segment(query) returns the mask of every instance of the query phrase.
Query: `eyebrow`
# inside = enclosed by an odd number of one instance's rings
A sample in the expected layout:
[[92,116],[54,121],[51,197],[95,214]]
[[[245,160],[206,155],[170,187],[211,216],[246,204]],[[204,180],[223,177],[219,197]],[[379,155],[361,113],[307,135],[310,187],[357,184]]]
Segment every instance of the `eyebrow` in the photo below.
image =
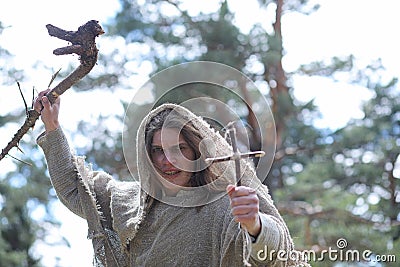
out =
[[[188,146],[190,145],[186,142],[181,142],[175,145],[173,145],[169,148],[174,148],[182,146]],[[158,144],[153,144],[152,143],[151,148],[163,148],[163,146]]]

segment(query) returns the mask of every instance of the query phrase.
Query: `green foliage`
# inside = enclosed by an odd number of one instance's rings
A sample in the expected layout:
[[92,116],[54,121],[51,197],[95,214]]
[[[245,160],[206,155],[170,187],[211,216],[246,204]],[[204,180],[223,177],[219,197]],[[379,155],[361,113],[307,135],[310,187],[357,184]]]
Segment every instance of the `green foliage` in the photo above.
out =
[[33,223],[29,217],[28,211],[26,205],[26,194],[23,190],[3,187],[0,193],[5,200],[2,206],[3,206],[0,213],[2,219],[1,222],[1,236],[0,241],[2,249],[0,252],[6,254],[2,258],[2,263],[6,264],[3,266],[37,266],[38,260],[29,255],[29,250],[35,239],[35,227],[33,227]]
[[[375,95],[364,107],[365,118],[351,121],[346,127],[326,136],[319,151],[307,159],[302,155],[301,163],[303,167],[300,173],[289,172],[283,180],[287,183],[275,195],[278,203],[284,203],[287,199],[297,208],[289,209],[283,204],[283,210],[295,236],[299,237],[296,242],[302,247],[309,247],[326,245],[335,247],[336,241],[340,238],[345,238],[348,243],[348,249],[369,250],[379,255],[395,254],[400,244],[398,219],[400,215],[400,205],[396,194],[400,189],[399,180],[395,173],[400,151],[398,147],[399,140],[398,119],[399,96],[396,83],[392,80],[385,84],[375,83],[364,76],[367,85],[374,91]],[[300,162],[299,157],[295,157],[298,161],[290,162],[290,157],[285,157],[283,166],[294,166]],[[316,262],[315,266],[330,266],[331,263]],[[387,263],[387,266],[395,266],[394,263]],[[289,138],[285,140],[295,140]]]
[[[55,198],[54,193],[50,193],[52,187],[49,179],[46,173],[47,168],[42,153],[28,144],[22,144],[21,147],[26,153],[23,157],[19,155],[20,159],[33,164],[32,166],[20,162],[16,162],[16,170],[11,171],[0,177],[0,248],[1,262],[0,266],[41,266],[40,261],[40,257],[32,253],[36,240],[41,239],[48,234],[49,224],[55,227],[59,224],[49,211],[48,207],[50,200]],[[45,211],[40,217],[31,215],[39,210]],[[8,157],[3,160],[12,160]]]

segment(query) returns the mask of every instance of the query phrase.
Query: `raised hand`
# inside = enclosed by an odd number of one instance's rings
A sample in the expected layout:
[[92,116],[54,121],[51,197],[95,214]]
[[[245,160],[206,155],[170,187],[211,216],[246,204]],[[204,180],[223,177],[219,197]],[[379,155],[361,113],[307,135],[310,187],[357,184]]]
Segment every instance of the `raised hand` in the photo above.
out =
[[47,132],[52,131],[58,128],[59,126],[58,116],[59,112],[60,104],[60,97],[56,98],[53,104],[50,103],[49,99],[45,96],[50,90],[51,89],[47,89],[39,93],[39,94],[35,100],[34,104],[34,108],[41,116],[41,118],[45,126],[46,133]]
[[246,228],[250,235],[254,236],[258,236],[260,232],[261,228],[261,224],[259,212],[259,200],[255,190],[249,187],[241,186],[227,185],[227,191],[230,198],[232,215],[234,216],[235,221],[240,223],[242,227]]

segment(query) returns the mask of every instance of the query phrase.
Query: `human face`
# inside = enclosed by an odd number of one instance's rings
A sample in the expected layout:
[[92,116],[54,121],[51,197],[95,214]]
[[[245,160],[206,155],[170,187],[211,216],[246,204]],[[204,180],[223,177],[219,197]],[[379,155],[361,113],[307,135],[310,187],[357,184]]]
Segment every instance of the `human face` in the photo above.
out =
[[180,190],[174,185],[183,186],[189,186],[189,181],[193,173],[189,170],[193,170],[194,165],[195,153],[177,129],[171,128],[164,128],[155,132],[153,137],[150,154],[151,154],[151,158],[156,169],[163,179],[161,179],[161,182],[165,188],[176,192]]

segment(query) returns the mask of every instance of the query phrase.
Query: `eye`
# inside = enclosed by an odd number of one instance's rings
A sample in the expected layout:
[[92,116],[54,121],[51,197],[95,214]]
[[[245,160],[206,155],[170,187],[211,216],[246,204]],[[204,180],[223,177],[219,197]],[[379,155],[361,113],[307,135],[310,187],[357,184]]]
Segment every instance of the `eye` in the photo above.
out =
[[179,150],[183,151],[184,150],[188,149],[189,147],[185,144],[180,144],[179,146]]
[[174,146],[169,149],[170,152],[175,154],[179,153],[182,149],[181,150],[181,146]]
[[162,154],[163,152],[163,148],[161,147],[152,147],[151,152],[155,154]]
[[180,144],[178,145],[177,145],[173,147],[171,147],[171,152],[178,153],[178,152],[187,150],[189,147],[188,145],[184,144]]

